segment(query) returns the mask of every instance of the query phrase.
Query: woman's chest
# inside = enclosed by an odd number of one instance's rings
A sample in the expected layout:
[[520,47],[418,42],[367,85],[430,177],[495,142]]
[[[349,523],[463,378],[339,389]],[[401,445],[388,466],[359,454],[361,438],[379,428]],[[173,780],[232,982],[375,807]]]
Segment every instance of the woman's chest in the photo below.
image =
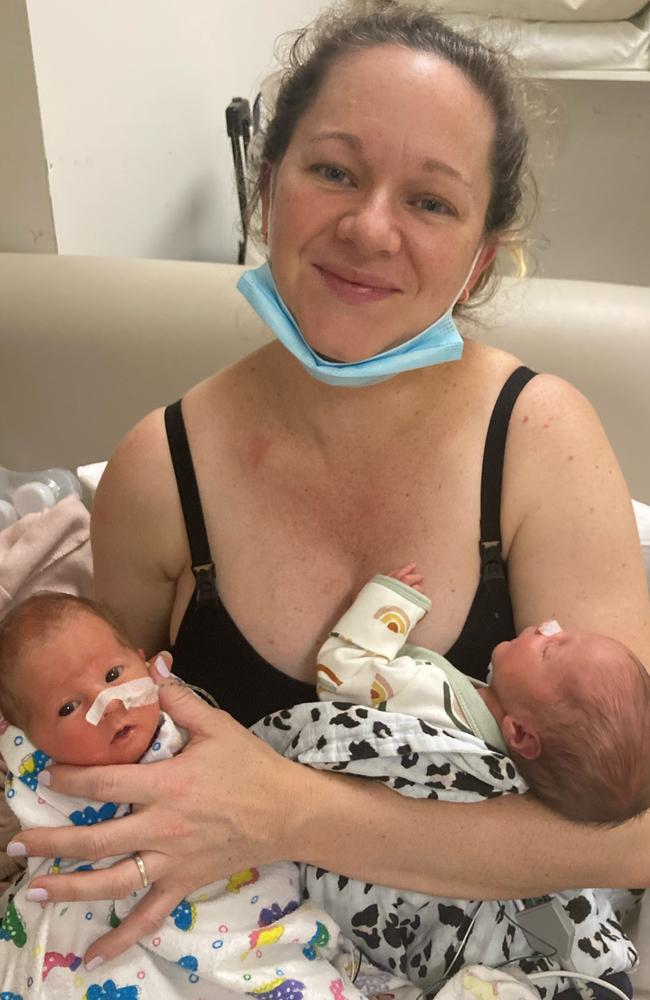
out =
[[480,479],[473,464],[464,469],[422,460],[416,470],[408,471],[396,455],[390,475],[367,468],[343,468],[328,475],[306,473],[294,478],[260,477],[257,489],[236,489],[237,497],[222,497],[221,510],[229,509],[227,518],[208,519],[221,597],[240,630],[265,659],[289,674],[312,680],[317,651],[327,634],[367,580],[378,572],[389,573],[412,561],[425,576],[424,589],[432,601],[432,610],[413,634],[413,641],[445,652],[461,631],[478,582],[478,555]]

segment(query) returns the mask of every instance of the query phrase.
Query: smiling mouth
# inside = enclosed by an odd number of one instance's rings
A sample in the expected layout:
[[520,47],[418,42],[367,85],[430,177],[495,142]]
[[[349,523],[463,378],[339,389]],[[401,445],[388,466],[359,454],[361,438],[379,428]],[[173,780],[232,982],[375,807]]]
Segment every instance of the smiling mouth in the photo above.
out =
[[376,279],[366,278],[367,283],[352,276],[346,277],[319,265],[314,265],[321,279],[329,289],[338,297],[352,304],[382,300],[398,294],[400,289],[372,282]]

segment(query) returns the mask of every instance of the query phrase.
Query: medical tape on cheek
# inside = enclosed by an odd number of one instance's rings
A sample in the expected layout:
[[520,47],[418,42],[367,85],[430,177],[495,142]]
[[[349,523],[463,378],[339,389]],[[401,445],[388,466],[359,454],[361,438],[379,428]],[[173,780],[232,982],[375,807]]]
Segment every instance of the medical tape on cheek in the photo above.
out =
[[112,685],[107,687],[98,694],[92,705],[86,714],[86,720],[93,725],[98,725],[108,705],[115,700],[120,700],[127,709],[158,702],[158,688],[150,678],[142,677],[120,685]]
[[562,631],[562,628],[556,620],[550,620],[540,624],[538,627],[538,633],[547,636],[556,634]]

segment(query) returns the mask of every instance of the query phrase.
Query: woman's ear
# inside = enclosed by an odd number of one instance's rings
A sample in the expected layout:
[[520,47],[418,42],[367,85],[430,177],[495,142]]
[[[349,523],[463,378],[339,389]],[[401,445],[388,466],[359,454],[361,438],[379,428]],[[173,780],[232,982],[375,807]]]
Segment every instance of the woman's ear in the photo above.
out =
[[488,236],[479,254],[471,274],[466,284],[463,295],[466,291],[468,299],[472,289],[483,273],[495,260],[498,249],[498,241],[496,237],[492,236]]
[[539,734],[532,724],[517,719],[511,715],[505,715],[501,722],[501,731],[506,746],[527,760],[533,760],[540,756],[542,748],[541,739]]

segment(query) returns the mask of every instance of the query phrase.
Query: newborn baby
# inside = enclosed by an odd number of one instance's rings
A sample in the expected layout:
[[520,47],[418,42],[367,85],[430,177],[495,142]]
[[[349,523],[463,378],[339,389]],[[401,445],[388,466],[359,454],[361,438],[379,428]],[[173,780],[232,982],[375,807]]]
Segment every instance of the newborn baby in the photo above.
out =
[[438,727],[468,731],[510,756],[536,796],[567,818],[584,822],[617,824],[642,813],[650,804],[650,677],[637,658],[623,644],[606,636],[565,631],[553,622],[524,629],[518,637],[494,648],[489,685],[460,674],[440,653],[405,645],[409,632],[431,607],[422,590],[423,579],[413,563],[388,576],[378,575],[365,586],[350,609],[341,618],[318,654],[318,692],[321,699],[352,702],[416,716]]
[[23,603],[0,624],[0,710],[7,720],[24,730],[40,751],[57,762],[78,765],[103,765],[137,762],[151,745],[161,720],[156,687],[150,677],[143,653],[134,650],[115,622],[87,600],[48,592]]
[[[95,938],[126,915],[141,892],[121,902],[42,904],[27,887],[37,874],[102,867],[118,859],[107,859],[93,866],[73,861],[30,859],[27,873],[0,905],[4,917],[0,931],[0,990],[27,996],[33,983],[48,979],[47,989],[70,997],[139,996],[143,986],[147,996],[173,997],[221,998],[225,989],[273,1000],[336,996],[343,1000],[362,1000],[361,995],[329,960],[352,972],[351,948],[340,938],[337,926],[326,914],[302,902],[297,866],[289,862],[233,874],[229,879],[203,888],[178,904],[159,931],[92,973],[82,968],[82,955]],[[35,594],[0,622],[0,710],[5,717],[0,728],[0,750],[10,771],[4,793],[23,826],[94,823],[128,814],[129,806],[74,800],[51,791],[39,778],[49,759],[78,766],[158,761],[181,751],[187,736],[159,708],[156,686],[150,678],[143,653],[134,650],[118,626],[93,603],[66,594]],[[146,890],[148,883],[145,862],[137,853],[133,856]]]

